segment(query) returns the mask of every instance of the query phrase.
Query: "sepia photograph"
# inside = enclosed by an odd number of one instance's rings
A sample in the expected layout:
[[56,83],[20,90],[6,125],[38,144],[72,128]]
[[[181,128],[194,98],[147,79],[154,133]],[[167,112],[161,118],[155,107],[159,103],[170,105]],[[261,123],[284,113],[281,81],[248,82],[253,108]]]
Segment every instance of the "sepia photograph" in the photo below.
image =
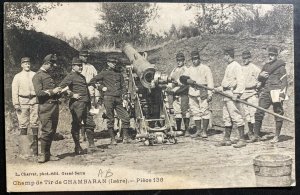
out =
[[7,192],[99,191],[240,188],[258,188],[273,187],[278,188],[296,186],[295,167],[295,145],[294,8],[292,4],[242,4],[223,1],[223,3],[83,2],[5,2],[3,20],[4,84],[5,148]]

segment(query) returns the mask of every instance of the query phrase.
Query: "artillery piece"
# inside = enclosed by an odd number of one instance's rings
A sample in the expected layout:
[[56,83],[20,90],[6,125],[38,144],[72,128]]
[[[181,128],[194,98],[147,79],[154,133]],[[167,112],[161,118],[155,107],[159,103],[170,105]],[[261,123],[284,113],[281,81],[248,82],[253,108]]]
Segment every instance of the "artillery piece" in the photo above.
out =
[[145,52],[143,56],[139,53],[129,44],[125,44],[123,48],[123,53],[129,58],[131,65],[126,65],[126,79],[128,91],[129,111],[131,117],[135,119],[135,124],[137,132],[136,138],[141,139],[147,145],[170,143],[174,144],[177,143],[176,134],[173,129],[173,120],[170,113],[170,109],[167,108],[168,100],[165,92],[166,86],[169,81],[168,76],[158,71],[153,64],[147,61],[147,56]]

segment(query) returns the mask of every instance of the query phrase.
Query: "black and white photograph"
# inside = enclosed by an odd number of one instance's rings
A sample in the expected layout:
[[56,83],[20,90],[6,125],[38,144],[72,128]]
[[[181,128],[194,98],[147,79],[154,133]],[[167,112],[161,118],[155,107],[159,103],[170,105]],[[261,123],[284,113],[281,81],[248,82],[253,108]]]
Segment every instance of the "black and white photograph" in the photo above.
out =
[[295,167],[295,147],[294,6],[290,4],[243,4],[225,2],[219,3],[84,2],[4,2],[3,22],[5,147],[7,192],[100,191],[235,188],[257,188],[274,187],[278,188],[296,186]]

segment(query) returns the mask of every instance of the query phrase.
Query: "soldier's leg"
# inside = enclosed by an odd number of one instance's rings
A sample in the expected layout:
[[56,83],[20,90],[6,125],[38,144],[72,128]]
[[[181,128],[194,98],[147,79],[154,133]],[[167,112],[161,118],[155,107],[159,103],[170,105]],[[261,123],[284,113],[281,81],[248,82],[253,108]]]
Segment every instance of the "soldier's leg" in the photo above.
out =
[[192,115],[196,126],[196,130],[197,130],[195,134],[191,135],[192,138],[195,138],[201,135],[201,130],[202,132],[201,125],[201,118],[200,107],[199,103],[200,105],[199,99],[201,98],[197,97],[189,96],[189,104]]
[[[258,109],[257,109],[254,116],[255,120],[254,129],[254,138],[249,141],[250,142],[260,141],[261,140],[260,136],[260,132],[265,113],[262,111]],[[270,106],[272,102],[271,100],[270,93],[268,92],[263,92],[265,91],[261,92],[258,102],[259,107],[261,107],[265,109],[268,109]]]
[[189,106],[189,98],[187,94],[181,96],[181,110],[184,123],[185,129],[184,134],[189,136],[189,125],[190,121],[189,117],[190,119]]
[[[247,106],[247,108],[249,115],[248,113],[248,118],[246,118],[248,122],[248,129],[249,127],[248,137],[250,134],[249,140],[252,136],[253,138],[254,132],[253,132],[255,121],[255,116],[256,108],[249,106]],[[254,105],[257,105],[258,107],[258,97],[259,96],[255,95],[251,97],[246,101]]]
[[225,129],[224,136],[223,140],[219,142],[219,143],[215,145],[218,146],[230,146],[231,144],[230,138],[232,129],[232,121],[230,116],[229,113],[227,106],[227,101],[224,101],[223,104],[223,118]]
[[114,113],[115,101],[115,97],[109,96],[104,96],[104,106],[106,111],[107,123],[108,132],[109,132],[111,139],[111,143],[112,145],[116,145],[117,143],[115,139],[114,126]]
[[175,97],[173,102],[174,114],[176,125],[176,130],[179,131],[181,130],[182,117],[181,108],[181,101],[180,103],[181,99],[179,97]]
[[29,105],[21,105],[21,111],[16,112],[17,114],[18,122],[20,131],[20,135],[27,135],[27,131],[30,120],[30,110]]
[[84,126],[86,130],[87,137],[89,145],[88,149],[88,153],[92,152],[96,150],[96,147],[94,141],[94,130],[96,126],[96,125],[94,121],[93,116],[90,114],[89,109],[88,103],[87,102],[85,113],[84,122]]
[[[40,139],[41,145],[41,155],[39,155],[38,163],[43,163],[49,160],[48,153],[48,149],[53,139],[54,134],[55,132],[53,131],[55,127],[55,122],[51,121],[56,117],[58,118],[59,111],[58,109],[58,105],[56,104],[51,104],[45,103],[47,104],[40,104],[39,107],[39,118],[41,122],[42,127],[41,130],[41,135]],[[54,128],[53,126],[54,124]]]
[[[275,125],[276,123],[275,135],[273,139],[272,138],[271,143],[275,143],[279,142],[279,138],[281,131],[283,123],[283,119],[279,118],[280,117],[275,117]],[[276,102],[278,103],[273,103],[273,111],[278,114],[281,115],[285,114],[284,113],[283,107],[283,103],[281,102]]]
[[47,155],[50,161],[55,161],[59,160],[59,158],[55,156],[51,155],[51,145],[54,138],[55,134],[57,130],[58,123],[59,117],[59,105],[57,104],[55,104],[52,114],[51,118],[52,124],[52,132],[51,141],[49,141],[48,145],[46,147]]
[[84,153],[82,148],[80,145],[80,129],[81,129],[83,125],[82,125],[84,110],[84,102],[74,101],[76,102],[70,103],[70,111],[72,116],[71,131],[72,136],[75,146],[74,150],[76,155],[80,155]]
[[244,119],[241,112],[241,104],[235,101],[230,100],[227,102],[227,106],[229,114],[233,123],[238,127],[239,139],[239,140],[236,145],[233,146],[236,148],[238,148],[246,146],[246,144],[244,136]]
[[130,122],[130,118],[128,113],[124,107],[122,106],[122,102],[121,98],[117,98],[116,103],[116,110],[117,116],[120,120],[121,119],[122,124],[123,138],[123,143],[129,143],[129,132]]
[[30,125],[32,130],[33,140],[32,144],[32,148],[34,155],[38,156],[38,127],[39,129],[38,120],[38,104],[33,104],[35,105],[30,105]]
[[200,111],[202,119],[203,125],[202,135],[200,135],[204,138],[207,138],[207,130],[209,125],[210,115],[209,105],[207,101],[207,99],[203,99],[205,100],[201,100],[200,105]]
[[28,159],[32,154],[30,148],[31,148],[30,145],[32,140],[29,137],[29,135],[27,135],[28,127],[30,119],[30,110],[29,105],[21,105],[21,111],[19,111],[18,110],[17,115],[19,126],[20,134],[18,139],[19,151],[19,157],[24,159]]

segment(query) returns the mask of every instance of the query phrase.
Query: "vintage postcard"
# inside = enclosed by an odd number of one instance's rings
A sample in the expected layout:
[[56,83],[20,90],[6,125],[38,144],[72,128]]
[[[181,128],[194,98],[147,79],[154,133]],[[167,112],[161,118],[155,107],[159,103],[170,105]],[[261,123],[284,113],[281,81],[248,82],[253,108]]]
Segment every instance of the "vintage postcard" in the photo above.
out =
[[170,3],[124,2],[112,3],[69,3],[5,2],[4,7],[4,50],[5,128],[7,192],[67,191],[95,191],[181,189],[280,187],[295,186],[295,144],[294,53],[293,4]]

